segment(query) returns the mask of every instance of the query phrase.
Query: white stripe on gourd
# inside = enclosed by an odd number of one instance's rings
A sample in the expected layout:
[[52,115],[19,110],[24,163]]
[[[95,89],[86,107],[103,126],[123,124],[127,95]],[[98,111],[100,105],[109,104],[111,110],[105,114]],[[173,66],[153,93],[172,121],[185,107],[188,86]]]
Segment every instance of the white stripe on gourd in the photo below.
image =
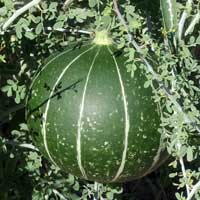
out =
[[121,89],[123,100],[124,105],[125,121],[125,132],[124,145],[124,149],[122,155],[121,163],[115,176],[112,180],[112,181],[116,181],[119,177],[123,171],[125,166],[126,159],[128,147],[128,139],[130,124],[128,110],[128,103],[126,99],[125,90],[123,82],[120,71],[118,64],[113,53],[109,47],[108,48],[108,49],[112,56],[115,64],[119,79]]
[[50,158],[51,161],[56,165],[56,164],[51,155],[48,148],[46,132],[47,116],[48,112],[51,99],[54,94],[54,91],[56,87],[67,70],[73,63],[83,55],[89,51],[93,48],[95,47],[93,46],[82,53],[80,54],[71,61],[64,69],[61,73],[57,80],[56,81],[50,93],[46,106],[45,111],[43,115],[42,131],[44,146],[49,158]]
[[94,65],[96,58],[98,55],[100,50],[99,49],[95,56],[90,67],[87,75],[85,84],[84,88],[81,102],[80,106],[80,110],[78,122],[77,139],[76,144],[77,142],[77,159],[78,165],[83,177],[86,179],[87,179],[87,177],[86,173],[82,164],[81,155],[81,136],[82,124],[82,120],[84,109],[86,93],[89,79],[91,72],[92,69]]

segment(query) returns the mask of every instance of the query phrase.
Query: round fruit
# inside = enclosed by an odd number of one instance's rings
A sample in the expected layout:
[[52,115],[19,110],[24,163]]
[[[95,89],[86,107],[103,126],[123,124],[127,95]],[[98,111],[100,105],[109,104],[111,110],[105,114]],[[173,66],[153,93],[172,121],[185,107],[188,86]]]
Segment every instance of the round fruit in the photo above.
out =
[[90,43],[74,46],[55,56],[49,60],[35,77],[31,86],[32,90],[27,103],[27,117],[29,126],[36,144],[43,154],[64,171],[85,179],[100,182],[120,182],[135,179],[143,176],[149,173],[157,167],[161,161],[160,156],[162,151],[163,145],[160,134],[157,130],[160,122],[158,108],[152,97],[152,92],[151,88],[143,88],[147,77],[138,69],[132,79],[125,66],[125,57],[117,51],[112,42],[104,31],[96,34],[95,40]]

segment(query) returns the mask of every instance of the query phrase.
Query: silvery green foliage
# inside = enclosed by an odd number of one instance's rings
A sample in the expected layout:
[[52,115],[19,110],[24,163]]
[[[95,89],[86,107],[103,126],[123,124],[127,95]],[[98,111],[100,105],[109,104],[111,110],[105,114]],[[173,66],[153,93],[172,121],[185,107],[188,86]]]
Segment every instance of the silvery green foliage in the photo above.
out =
[[[168,0],[154,1],[119,1],[120,11],[128,27],[128,32],[141,48],[140,54],[131,44],[126,29],[117,17],[113,9],[113,2],[108,0],[70,1],[63,10],[64,1],[44,1],[37,6],[32,7],[16,19],[6,31],[1,30],[0,45],[0,85],[4,100],[0,100],[0,114],[0,125],[12,119],[11,124],[23,122],[23,120],[15,122],[15,117],[18,113],[18,107],[14,104],[23,105],[30,81],[33,75],[45,58],[56,51],[62,50],[69,42],[86,40],[91,39],[91,35],[83,34],[76,30],[85,30],[90,32],[96,29],[109,29],[111,34],[118,46],[125,54],[127,58],[127,70],[133,78],[135,70],[139,68],[142,72],[146,72],[147,80],[144,87],[152,87],[154,91],[154,98],[161,110],[161,124],[160,131],[167,144],[167,151],[173,158],[169,165],[173,170],[170,176],[178,189],[176,195],[176,199],[186,199],[189,194],[184,191],[191,192],[194,185],[198,182],[200,175],[198,167],[199,152],[200,122],[199,104],[200,94],[200,60],[199,5],[198,1],[182,1]],[[32,194],[31,198],[35,200],[46,199],[93,199],[97,198],[108,199],[120,199],[119,193],[123,191],[119,187],[114,188],[101,184],[97,185],[82,181],[71,175],[64,176],[59,170],[52,166],[34,149],[30,146],[31,138],[27,137],[27,130],[24,123],[20,126],[16,125],[10,128],[14,130],[10,137],[5,137],[2,129],[0,139],[2,162],[6,163],[7,169],[0,168],[0,179],[3,173],[6,178],[10,172],[14,183],[23,173],[28,174],[27,179],[22,179],[23,183],[16,183],[13,187],[13,191],[16,197],[13,199],[23,199],[23,195]],[[9,17],[18,9],[30,1],[22,1],[0,0],[0,25],[4,24]],[[6,181],[4,185],[6,189],[4,194],[0,195],[0,199],[9,199],[10,192]],[[144,57],[150,63],[157,76],[151,73],[145,64],[141,62]],[[194,198],[198,199],[200,195],[197,190]],[[21,189],[20,184],[28,186]],[[134,199],[134,194],[131,194],[130,199]],[[31,193],[28,188],[33,188]]]

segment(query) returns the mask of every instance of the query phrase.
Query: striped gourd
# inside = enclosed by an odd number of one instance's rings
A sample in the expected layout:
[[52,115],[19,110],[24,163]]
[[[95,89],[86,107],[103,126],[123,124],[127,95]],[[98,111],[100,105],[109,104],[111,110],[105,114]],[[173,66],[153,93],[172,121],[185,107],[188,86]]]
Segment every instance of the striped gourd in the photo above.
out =
[[29,126],[36,144],[43,154],[56,165],[66,172],[70,173],[82,178],[99,182],[115,182],[126,181],[144,176],[149,173],[157,167],[161,161],[160,157],[163,146],[160,142],[160,135],[157,130],[159,126],[159,118],[157,106],[152,99],[152,92],[150,88],[144,88],[145,76],[138,70],[132,79],[127,71],[124,64],[126,60],[124,56],[115,54],[116,50],[111,41],[104,32],[100,32],[94,41],[78,47],[74,46],[51,58],[43,67],[33,80],[31,93],[27,103],[27,117]]

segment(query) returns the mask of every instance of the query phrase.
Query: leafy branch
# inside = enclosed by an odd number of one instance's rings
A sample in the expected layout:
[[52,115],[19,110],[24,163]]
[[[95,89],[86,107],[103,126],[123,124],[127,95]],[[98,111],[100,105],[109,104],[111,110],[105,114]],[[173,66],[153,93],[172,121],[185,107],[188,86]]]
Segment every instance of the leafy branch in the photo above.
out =
[[[129,42],[130,42],[139,54],[141,58],[141,59],[146,66],[149,73],[151,73],[156,81],[157,81],[161,89],[162,87],[163,91],[165,94],[170,100],[174,105],[179,112],[183,115],[185,123],[190,123],[192,124],[193,122],[183,110],[182,107],[176,100],[172,95],[170,91],[167,87],[165,87],[163,82],[161,81],[159,81],[159,75],[154,71],[153,67],[149,62],[143,55],[142,53],[143,53],[142,49],[134,39],[131,34],[130,35],[129,29],[124,18],[120,12],[118,7],[117,0],[113,0],[114,10],[119,19],[119,20],[124,27],[127,33]],[[197,131],[198,129],[198,134],[200,134],[200,131],[198,127],[196,126]]]
[[[31,8],[38,5],[41,1],[42,0],[33,0],[21,8],[14,12],[14,14],[3,24],[2,28],[3,32],[0,32],[0,35],[3,35],[5,31],[10,32],[6,30],[14,21],[17,18],[25,12]],[[45,28],[47,29],[45,30],[50,31],[67,32],[74,33],[78,33],[91,35],[94,32],[83,30],[73,29],[57,28],[56,29],[49,26]],[[66,10],[66,9],[72,1],[73,0],[68,0],[64,2],[63,9]],[[25,31],[29,32],[33,31],[33,29],[28,29]]]
[[[143,62],[146,66],[149,73],[150,72],[153,76],[156,81],[157,79],[157,81],[159,85],[163,90],[164,92],[175,106],[180,113],[183,114],[185,121],[191,123],[191,121],[188,116],[183,110],[181,105],[175,100],[170,91],[168,88],[164,87],[164,84],[160,81],[158,81],[159,75],[154,71],[153,67],[148,61],[142,54],[142,50],[141,48],[133,38],[131,34],[124,18],[120,12],[118,7],[117,0],[113,0],[114,7],[114,11],[115,11],[119,19],[119,20],[124,27],[127,33],[129,42],[130,42],[137,51],[138,52],[140,53],[140,56]],[[187,200],[190,200],[196,191],[200,186],[200,182],[196,184],[191,191],[189,186],[186,182],[186,184]],[[185,166],[182,155],[179,158],[179,162],[181,166],[182,173],[185,180],[187,183],[187,178]],[[197,14],[197,15],[193,20],[193,21],[188,28],[188,30],[184,33],[187,34],[191,31],[199,17],[199,14]],[[169,23],[172,23],[173,19],[167,23],[166,21],[166,26],[168,27],[168,31],[172,31],[173,25]],[[186,17],[186,14],[183,13],[180,24],[181,24],[181,29],[183,25],[184,25]],[[178,149],[180,152],[182,147],[180,141],[177,145],[178,147]],[[176,84],[172,84],[172,88],[173,92],[175,90],[174,85]],[[173,77],[176,79],[174,71],[172,71]],[[196,128],[200,134],[199,128],[197,126]],[[181,30],[180,29],[182,35],[182,28]],[[175,42],[175,37],[174,40]]]

